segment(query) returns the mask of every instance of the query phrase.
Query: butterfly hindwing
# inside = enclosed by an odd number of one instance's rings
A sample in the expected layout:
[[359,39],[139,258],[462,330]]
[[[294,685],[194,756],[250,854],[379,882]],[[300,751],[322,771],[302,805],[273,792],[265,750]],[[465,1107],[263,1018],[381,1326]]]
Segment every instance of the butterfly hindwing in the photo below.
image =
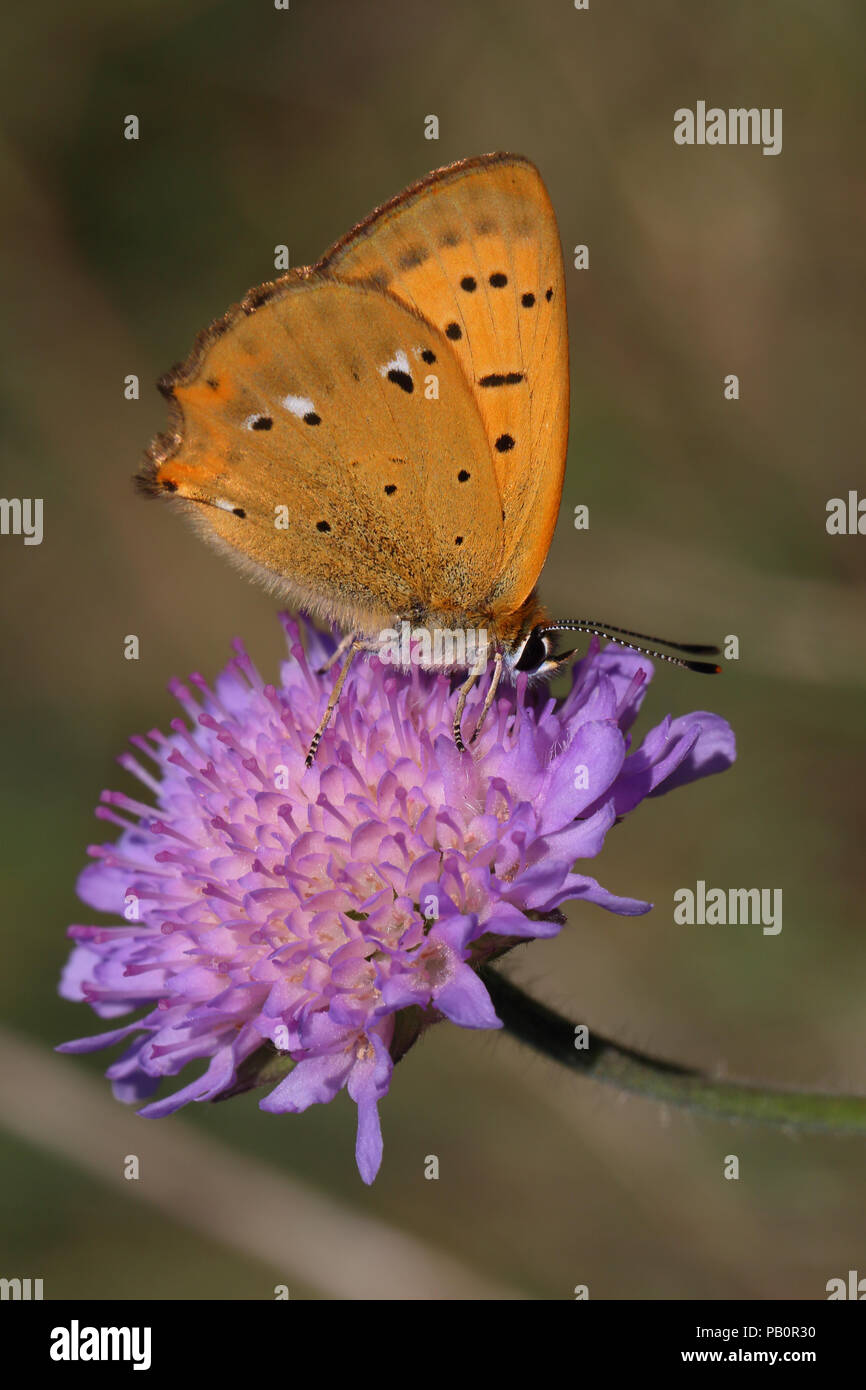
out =
[[500,602],[517,604],[532,589],[547,555],[559,508],[567,445],[569,394],[568,345],[562,256],[555,214],[539,173],[529,161],[514,155],[491,155],[469,160],[432,174],[378,210],[334,246],[315,268],[320,272],[371,284],[398,297],[446,335],[477,401],[497,479],[503,516],[504,546],[494,595]]
[[[189,363],[163,386],[174,402],[174,429],[154,447],[146,484],[184,500],[207,535],[308,609],[359,631],[373,631],[398,613],[461,611],[467,600],[488,592],[498,571],[503,544],[500,507],[484,422],[446,337],[403,304],[374,287],[340,282],[309,272],[296,272],[255,293],[205,335]],[[435,374],[435,394],[425,379]]]

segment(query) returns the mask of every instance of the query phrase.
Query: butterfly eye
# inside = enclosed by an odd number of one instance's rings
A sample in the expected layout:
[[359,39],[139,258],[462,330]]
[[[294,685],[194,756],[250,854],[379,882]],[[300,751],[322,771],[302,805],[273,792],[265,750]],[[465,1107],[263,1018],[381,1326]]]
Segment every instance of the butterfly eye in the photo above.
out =
[[534,673],[544,664],[551,650],[551,643],[549,638],[541,633],[540,629],[536,628],[530,632],[518,657],[513,666],[513,671]]

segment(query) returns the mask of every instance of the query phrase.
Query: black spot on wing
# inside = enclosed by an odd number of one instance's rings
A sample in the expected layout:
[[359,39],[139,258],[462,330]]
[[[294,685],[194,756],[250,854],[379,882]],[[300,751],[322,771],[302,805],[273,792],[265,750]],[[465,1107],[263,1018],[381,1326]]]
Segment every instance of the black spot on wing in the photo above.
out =
[[414,384],[410,374],[398,368],[390,368],[387,373],[387,379],[397,385],[404,391],[408,393],[412,393],[414,389]]
[[508,373],[491,373],[479,379],[478,382],[479,386],[487,388],[518,384],[524,380],[524,374],[519,372],[512,372]]

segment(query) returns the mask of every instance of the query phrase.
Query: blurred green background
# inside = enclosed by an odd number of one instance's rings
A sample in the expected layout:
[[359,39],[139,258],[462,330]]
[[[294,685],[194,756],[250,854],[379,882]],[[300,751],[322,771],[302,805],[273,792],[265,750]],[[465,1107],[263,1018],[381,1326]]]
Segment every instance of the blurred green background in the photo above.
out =
[[[170,675],[220,670],[238,633],[271,677],[284,650],[273,603],[200,543],[171,510],[136,497],[129,478],[165,410],[150,382],[188,350],[196,330],[273,271],[273,246],[286,242],[294,265],[310,261],[371,208],[435,166],[495,148],[523,152],[539,165],[557,210],[564,246],[589,245],[590,270],[568,270],[573,397],[566,494],[541,593],[552,611],[701,641],[739,635],[742,655],[717,682],[660,669],[642,723],[708,704],[731,719],[740,747],[734,770],[645,806],[611,836],[593,870],[610,889],[657,902],[642,920],[574,909],[560,939],[516,952],[507,969],[541,998],[620,1041],[740,1078],[832,1089],[866,1090],[864,1045],[864,538],[826,535],[826,501],[862,484],[864,357],[863,8],[833,0],[619,3],[489,0],[484,5],[292,0],[289,12],[236,0],[84,0],[74,8],[49,1],[6,8],[2,44],[2,495],[45,498],[44,544],[1,538],[6,721],[3,748],[4,1054],[0,1274],[44,1278],[46,1297],[267,1299],[281,1282],[297,1297],[565,1297],[585,1282],[592,1298],[824,1298],[827,1279],[865,1268],[863,1142],[775,1133],[668,1113],[559,1073],[505,1037],[437,1029],[400,1065],[382,1110],[386,1160],[373,1190],[363,1188],[353,1164],[354,1109],[345,1097],[294,1119],[261,1115],[254,1095],[147,1125],[112,1100],[101,1075],[106,1058],[56,1058],[53,1044],[95,1030],[90,1013],[55,997],[68,922],[92,920],[73,895],[100,789],[132,787],[114,761],[129,734],[171,719]],[[697,102],[784,109],[784,149],[675,147],[673,111]],[[672,893],[700,879],[711,885],[784,889],[784,928],[675,926]],[[140,1155],[141,1181],[122,1181],[123,1156]],[[125,374],[141,376],[141,401],[123,400]],[[125,634],[139,634],[141,661],[123,660]],[[589,532],[572,527],[576,502],[590,506]],[[740,401],[723,400],[726,374],[740,376]],[[740,1181],[723,1179],[725,1155],[740,1156]],[[138,143],[122,138],[128,113],[141,119]],[[440,1181],[422,1177],[428,1153],[440,1157]],[[440,140],[424,140],[425,115],[439,116]]]

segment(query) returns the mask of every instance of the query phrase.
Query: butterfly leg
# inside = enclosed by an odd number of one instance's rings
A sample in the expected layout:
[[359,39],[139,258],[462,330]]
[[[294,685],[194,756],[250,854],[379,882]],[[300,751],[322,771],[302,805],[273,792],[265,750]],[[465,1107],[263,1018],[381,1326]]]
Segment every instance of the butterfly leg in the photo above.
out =
[[477,723],[470,740],[470,746],[476,741],[494,700],[503,669],[503,651],[497,651],[494,655],[494,670],[491,680]]
[[348,647],[348,652],[334,686],[323,716],[313,736],[305,761],[306,768],[311,767],[316,755],[319,743],[323,734],[327,728],[339,699],[341,691],[350,667],[355,656],[360,650],[370,650],[370,644],[351,636],[341,647]]
[[317,669],[316,674],[321,675],[325,674],[340,660],[341,660],[355,639],[355,635],[352,632],[342,638],[332,653],[325,661],[321,667]]
[[472,673],[460,688],[453,726],[453,735],[458,752],[466,752],[466,746],[462,738],[461,723],[468,694],[478,679],[477,673]]

